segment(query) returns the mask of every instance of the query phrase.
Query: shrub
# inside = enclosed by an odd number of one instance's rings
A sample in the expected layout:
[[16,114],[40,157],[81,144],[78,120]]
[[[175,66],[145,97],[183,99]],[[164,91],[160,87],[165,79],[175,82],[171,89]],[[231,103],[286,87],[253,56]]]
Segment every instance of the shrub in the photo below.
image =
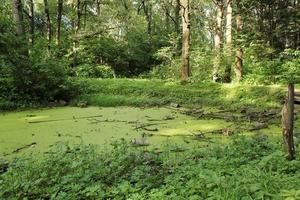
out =
[[106,65],[101,65],[95,66],[88,64],[84,64],[79,66],[78,65],[76,72],[77,76],[81,77],[90,78],[111,78],[115,77],[115,74],[113,70],[110,66]]

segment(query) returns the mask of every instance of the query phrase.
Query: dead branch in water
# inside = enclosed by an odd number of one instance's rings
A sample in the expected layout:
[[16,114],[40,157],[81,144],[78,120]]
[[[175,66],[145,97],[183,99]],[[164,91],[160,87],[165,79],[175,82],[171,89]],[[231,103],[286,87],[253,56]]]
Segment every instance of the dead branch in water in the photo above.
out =
[[21,151],[22,150],[23,150],[27,148],[29,148],[37,144],[38,143],[34,142],[33,143],[23,146],[19,148],[18,148],[11,153],[17,153]]

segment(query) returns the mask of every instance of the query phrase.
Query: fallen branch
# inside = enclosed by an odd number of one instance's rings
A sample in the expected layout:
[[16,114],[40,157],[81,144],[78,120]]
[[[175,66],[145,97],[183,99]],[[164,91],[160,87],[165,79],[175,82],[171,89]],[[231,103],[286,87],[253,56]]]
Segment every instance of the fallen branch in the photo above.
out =
[[37,144],[38,143],[34,142],[33,143],[23,146],[19,148],[18,148],[11,153],[17,153],[21,151],[22,150],[23,150],[27,148],[29,148]]

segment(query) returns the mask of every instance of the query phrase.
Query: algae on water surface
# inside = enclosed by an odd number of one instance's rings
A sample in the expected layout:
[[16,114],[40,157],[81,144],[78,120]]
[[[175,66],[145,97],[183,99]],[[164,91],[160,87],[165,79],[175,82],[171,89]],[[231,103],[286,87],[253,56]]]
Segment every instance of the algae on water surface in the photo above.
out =
[[181,145],[187,143],[190,145],[199,143],[192,140],[188,142],[183,137],[191,136],[198,131],[207,131],[221,129],[231,125],[230,123],[219,120],[198,120],[192,117],[181,114],[166,108],[144,108],[123,107],[105,108],[91,107],[85,108],[66,107],[60,108],[26,111],[9,113],[5,113],[0,116],[0,155],[9,156],[13,156],[18,153],[29,152],[45,152],[52,145],[59,142],[94,144],[106,147],[111,141],[123,138],[129,140],[136,138],[140,138],[146,135],[147,139],[153,147],[160,145],[168,140]]

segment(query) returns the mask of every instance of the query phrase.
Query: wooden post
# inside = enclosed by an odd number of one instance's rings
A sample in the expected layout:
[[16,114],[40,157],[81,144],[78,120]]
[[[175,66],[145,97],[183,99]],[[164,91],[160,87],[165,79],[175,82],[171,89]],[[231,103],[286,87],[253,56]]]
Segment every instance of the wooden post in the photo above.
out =
[[295,150],[293,137],[294,119],[294,98],[295,100],[294,93],[294,84],[290,84],[292,83],[288,84],[288,93],[287,97],[283,106],[282,113],[282,124],[283,132],[282,130],[283,136],[284,148],[288,155],[288,159],[291,160],[295,159]]

